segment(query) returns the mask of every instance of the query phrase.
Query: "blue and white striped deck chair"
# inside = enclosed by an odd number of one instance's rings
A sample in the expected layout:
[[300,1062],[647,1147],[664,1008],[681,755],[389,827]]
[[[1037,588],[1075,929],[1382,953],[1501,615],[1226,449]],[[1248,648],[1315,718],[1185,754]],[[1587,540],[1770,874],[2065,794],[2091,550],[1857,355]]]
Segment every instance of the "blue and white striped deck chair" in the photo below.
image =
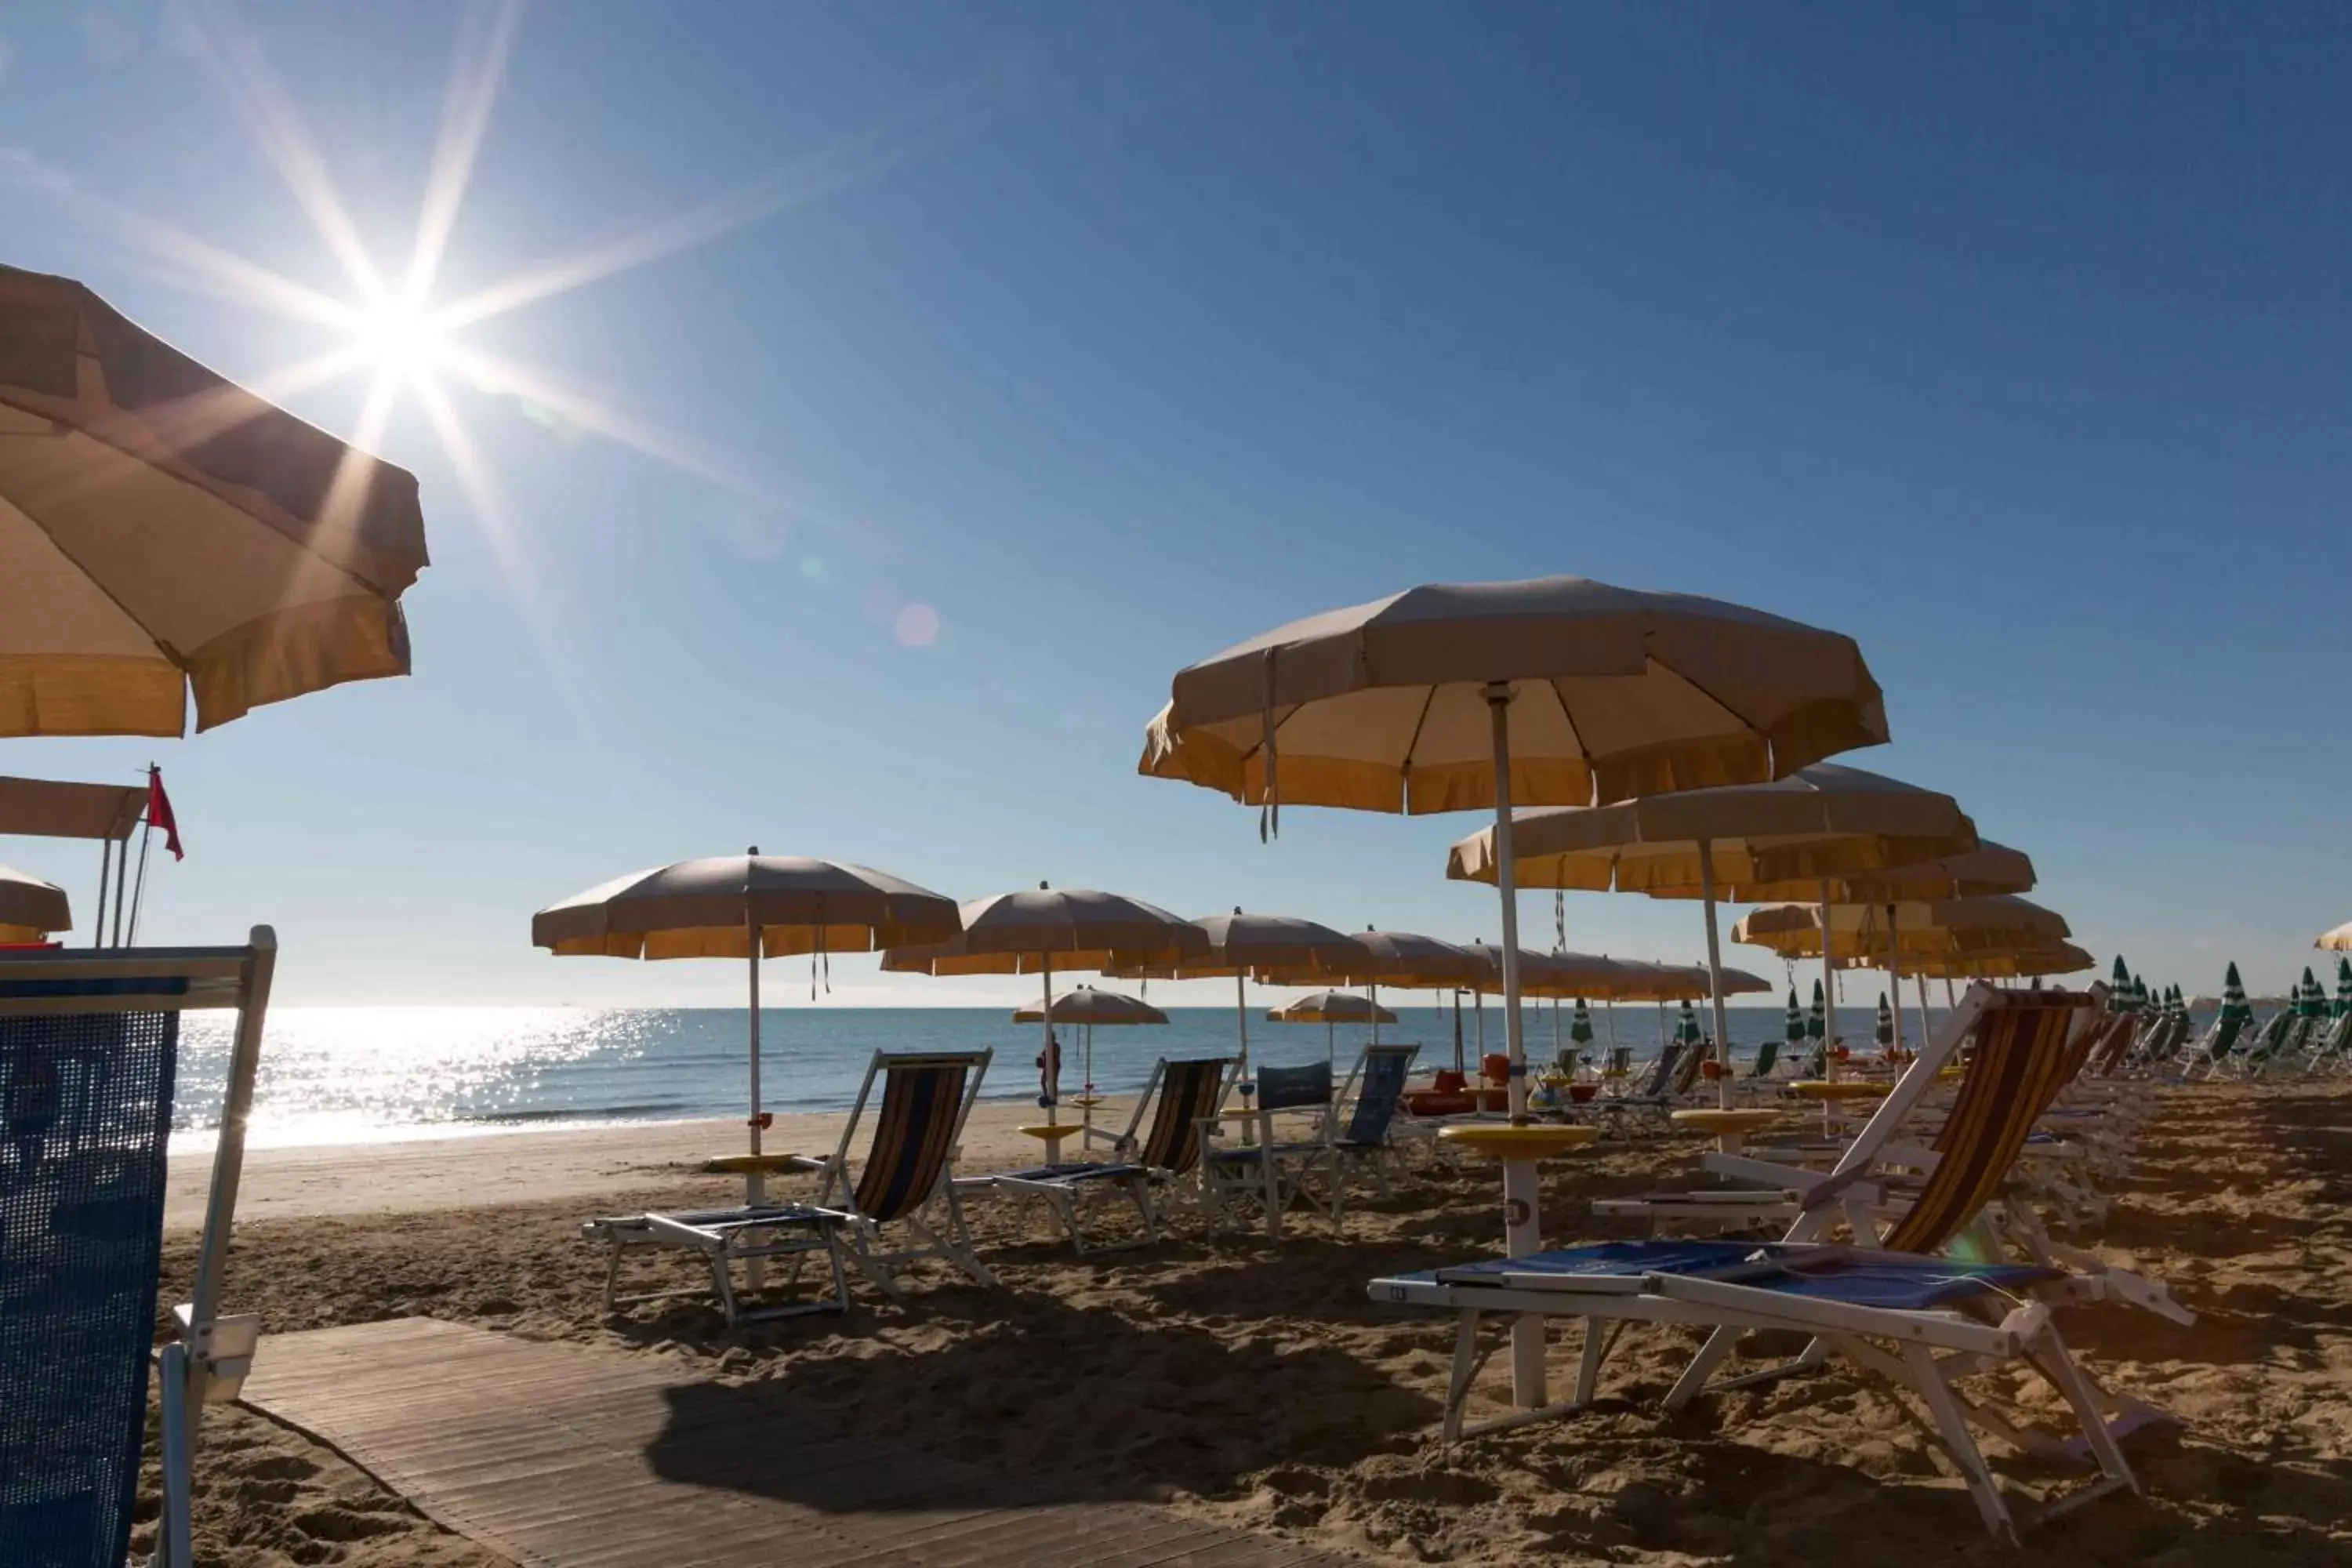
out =
[[257,1320],[217,1313],[277,942],[268,927],[255,927],[246,947],[0,952],[0,1562],[11,1568],[121,1568],[129,1548],[144,1432],[148,1371],[153,1348],[169,1132],[178,1062],[179,1013],[205,1007],[238,1010],[192,1303],[175,1309],[180,1336],[161,1352],[163,1507],[154,1561],[170,1568],[188,1568],[191,1468],[204,1403],[236,1398],[253,1353]]

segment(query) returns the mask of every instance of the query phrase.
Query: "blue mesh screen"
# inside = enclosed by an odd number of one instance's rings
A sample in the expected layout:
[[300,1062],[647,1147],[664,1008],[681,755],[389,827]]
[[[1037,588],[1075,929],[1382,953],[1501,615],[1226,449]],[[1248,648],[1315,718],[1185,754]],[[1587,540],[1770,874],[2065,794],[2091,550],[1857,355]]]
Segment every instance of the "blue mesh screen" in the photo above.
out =
[[11,1568],[120,1568],[127,1552],[144,1423],[149,1358],[154,1334],[165,1165],[178,1034],[177,1013],[0,1017],[0,1562]]

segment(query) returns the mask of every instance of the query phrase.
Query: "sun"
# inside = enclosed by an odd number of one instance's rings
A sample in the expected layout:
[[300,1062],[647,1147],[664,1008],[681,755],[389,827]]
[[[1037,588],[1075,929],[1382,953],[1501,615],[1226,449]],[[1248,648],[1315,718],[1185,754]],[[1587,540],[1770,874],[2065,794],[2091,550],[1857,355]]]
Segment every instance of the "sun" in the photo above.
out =
[[390,295],[360,312],[354,327],[352,347],[364,364],[377,375],[400,384],[408,384],[428,376],[446,363],[451,346],[445,325],[425,301],[405,295]]

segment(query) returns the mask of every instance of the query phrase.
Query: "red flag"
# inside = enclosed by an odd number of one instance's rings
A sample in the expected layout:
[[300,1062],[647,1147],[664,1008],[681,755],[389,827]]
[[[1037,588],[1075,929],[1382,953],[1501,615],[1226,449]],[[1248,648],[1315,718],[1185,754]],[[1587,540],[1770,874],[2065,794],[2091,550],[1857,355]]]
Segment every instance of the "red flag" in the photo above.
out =
[[160,767],[150,764],[150,789],[146,812],[146,821],[149,828],[160,828],[165,832],[167,847],[176,859],[184,859],[184,853],[179,837],[175,816],[161,778]]

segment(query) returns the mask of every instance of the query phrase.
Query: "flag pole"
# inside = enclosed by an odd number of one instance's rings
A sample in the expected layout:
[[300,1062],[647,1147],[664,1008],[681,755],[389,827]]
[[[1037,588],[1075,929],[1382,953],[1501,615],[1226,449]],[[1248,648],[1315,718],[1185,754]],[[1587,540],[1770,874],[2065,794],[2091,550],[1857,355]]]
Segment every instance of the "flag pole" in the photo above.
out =
[[130,858],[127,832],[116,865],[116,881],[114,905],[112,914],[113,947],[120,948],[124,945],[124,929],[127,912],[125,902]]
[[142,816],[140,824],[141,847],[138,868],[133,889],[129,936],[129,944],[135,947],[140,918],[143,906],[143,890],[152,825]]
[[105,946],[105,939],[108,888],[111,867],[112,839],[101,839],[101,865],[96,921],[92,930],[92,948],[100,950]]

